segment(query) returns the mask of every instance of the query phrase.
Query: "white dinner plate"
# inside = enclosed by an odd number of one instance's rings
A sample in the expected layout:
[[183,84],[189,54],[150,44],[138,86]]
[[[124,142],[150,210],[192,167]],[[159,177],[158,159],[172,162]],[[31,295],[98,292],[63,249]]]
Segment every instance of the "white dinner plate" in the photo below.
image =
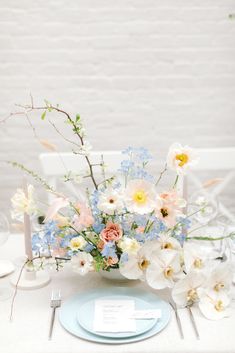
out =
[[[171,309],[168,303],[159,298],[157,295],[142,289],[125,287],[109,287],[107,288],[102,288],[87,292],[79,293],[65,301],[61,307],[59,316],[61,325],[70,333],[77,337],[94,342],[106,344],[122,344],[140,341],[146,339],[155,335],[164,329],[167,325],[171,316]],[[143,333],[133,337],[121,338],[114,338],[98,336],[84,329],[77,321],[77,313],[80,307],[89,301],[108,295],[127,296],[140,299],[147,302],[155,308],[161,310],[161,317],[151,329]]]
[[[100,336],[114,338],[124,338],[136,336],[144,333],[151,329],[156,323],[158,319],[146,319],[136,320],[136,332],[98,332],[94,330],[93,326],[94,322],[95,302],[97,300],[90,300],[85,303],[78,309],[77,316],[77,320],[80,325],[86,330],[93,334]],[[156,309],[150,303],[137,297],[132,297],[124,295],[110,295],[105,297],[101,296],[96,299],[103,300],[134,300],[135,304],[135,310],[141,310]]]

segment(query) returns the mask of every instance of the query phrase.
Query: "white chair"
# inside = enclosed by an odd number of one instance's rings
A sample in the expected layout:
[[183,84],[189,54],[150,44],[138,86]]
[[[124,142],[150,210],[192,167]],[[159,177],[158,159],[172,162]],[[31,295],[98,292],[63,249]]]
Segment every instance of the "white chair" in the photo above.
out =
[[[198,190],[204,188],[203,182],[196,176],[197,172],[205,171],[210,172],[211,178],[215,178],[218,176],[214,173],[217,171],[223,171],[225,175],[218,184],[211,188],[207,191],[210,195],[214,197],[218,197],[223,192],[226,187],[230,186],[235,177],[235,148],[215,148],[211,149],[195,149],[199,157],[199,162],[188,175],[184,179],[184,193],[187,199],[187,188],[190,181]],[[235,216],[220,200],[219,204],[219,208],[220,212],[232,222],[235,223]]]
[[[58,184],[59,179],[65,175],[69,172],[71,172],[74,174],[89,174],[89,170],[87,162],[84,156],[76,154],[69,152],[65,153],[44,153],[40,154],[39,158],[41,163],[43,172],[47,179],[49,184],[56,189]],[[98,151],[94,152],[91,152],[89,158],[92,164],[95,175],[102,179],[102,170],[100,166],[102,159],[105,166],[105,176],[110,177],[117,174],[120,167],[121,162],[124,158],[124,157],[121,151]],[[79,186],[75,187],[73,183],[67,182],[69,183],[65,183],[67,187],[73,194],[77,196],[81,196],[81,193],[79,191]],[[49,200],[53,199],[53,195],[51,193],[49,196]]]

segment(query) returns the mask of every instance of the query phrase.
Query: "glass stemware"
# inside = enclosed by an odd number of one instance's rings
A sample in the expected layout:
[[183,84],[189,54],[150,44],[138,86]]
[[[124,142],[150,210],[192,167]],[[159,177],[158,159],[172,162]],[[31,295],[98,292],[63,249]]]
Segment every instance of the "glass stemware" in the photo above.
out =
[[[1,213],[0,214],[0,246],[2,246],[8,239],[10,233],[10,229],[8,221],[5,215]],[[2,277],[8,274],[13,271],[13,266],[10,261],[6,260],[0,260],[0,276]],[[10,298],[11,292],[9,288],[0,286],[0,301]]]

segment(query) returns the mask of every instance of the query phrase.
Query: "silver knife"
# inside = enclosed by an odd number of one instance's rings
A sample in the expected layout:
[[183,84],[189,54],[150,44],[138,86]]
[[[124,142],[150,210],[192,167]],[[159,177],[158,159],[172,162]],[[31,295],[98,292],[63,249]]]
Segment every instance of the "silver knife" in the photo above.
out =
[[172,307],[175,313],[175,315],[179,331],[181,339],[184,339],[184,336],[181,322],[180,318],[178,314],[178,311],[176,306],[170,302],[169,303]]
[[187,308],[190,315],[190,319],[195,332],[196,337],[199,341],[200,339],[200,337],[197,327],[193,313],[191,309],[191,306],[187,305]]

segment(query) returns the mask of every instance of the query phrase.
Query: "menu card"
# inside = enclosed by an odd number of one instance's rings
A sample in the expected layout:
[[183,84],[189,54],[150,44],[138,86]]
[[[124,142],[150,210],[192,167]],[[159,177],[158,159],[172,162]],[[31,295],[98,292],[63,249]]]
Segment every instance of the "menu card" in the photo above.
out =
[[94,324],[94,331],[99,332],[136,332],[136,323],[135,319],[131,317],[135,309],[135,300],[105,300],[100,299],[95,301]]

